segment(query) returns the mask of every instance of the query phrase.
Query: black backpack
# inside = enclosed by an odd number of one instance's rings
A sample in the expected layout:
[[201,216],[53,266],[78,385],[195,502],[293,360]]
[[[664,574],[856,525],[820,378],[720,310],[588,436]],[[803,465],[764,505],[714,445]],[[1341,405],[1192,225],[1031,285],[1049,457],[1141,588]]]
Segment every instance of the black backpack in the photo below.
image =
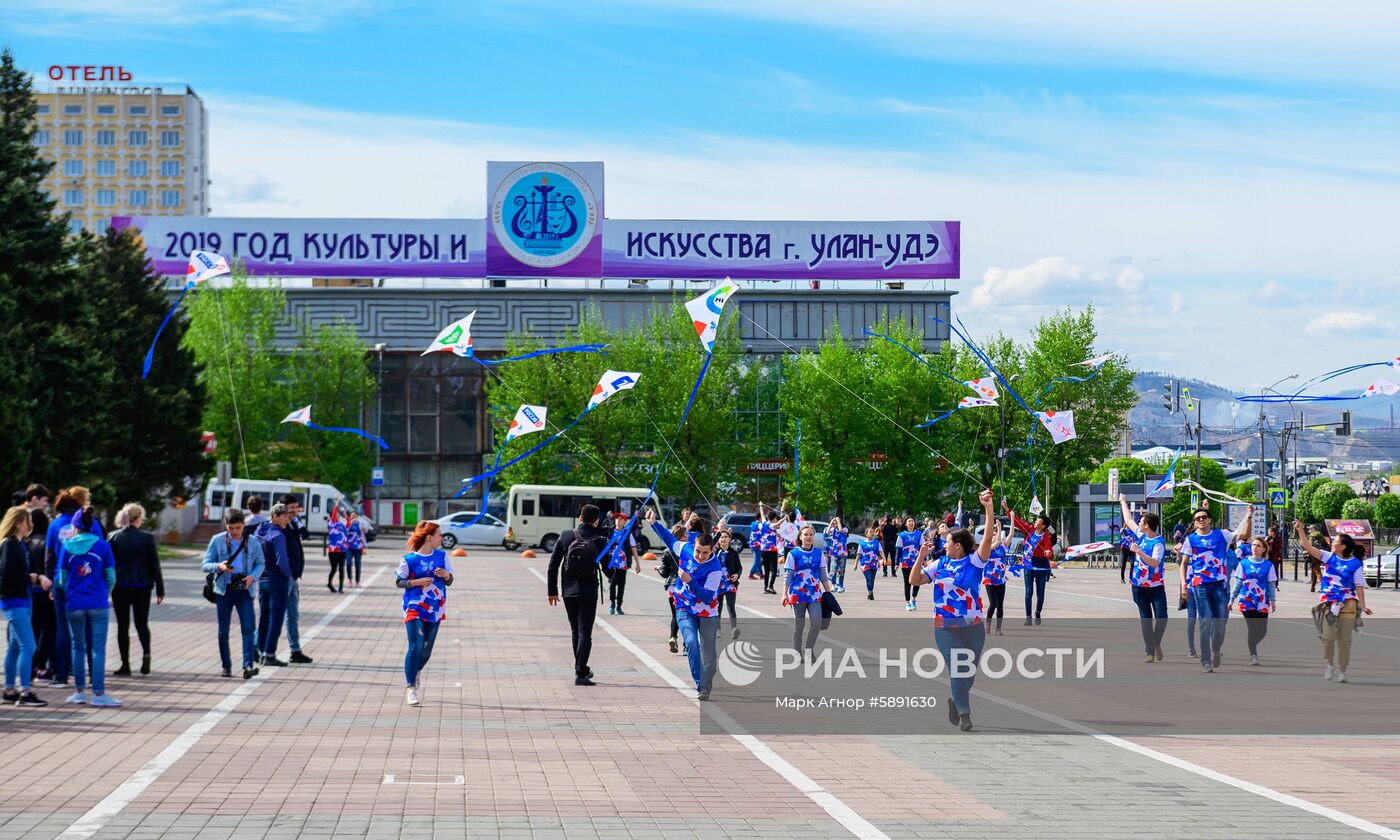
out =
[[599,568],[598,558],[606,546],[606,541],[601,537],[590,538],[575,534],[575,538],[566,548],[562,563],[561,574],[564,579],[584,583],[596,583]]

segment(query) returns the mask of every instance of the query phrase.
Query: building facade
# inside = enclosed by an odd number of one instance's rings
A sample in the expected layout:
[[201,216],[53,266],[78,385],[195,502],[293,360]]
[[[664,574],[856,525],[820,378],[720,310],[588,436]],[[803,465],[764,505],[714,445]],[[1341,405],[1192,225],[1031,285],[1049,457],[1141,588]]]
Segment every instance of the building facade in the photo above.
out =
[[[371,363],[380,384],[380,400],[365,406],[362,427],[381,435],[391,446],[382,456],[384,486],[363,488],[376,520],[390,525],[401,521],[404,504],[412,504],[421,519],[442,516],[454,510],[479,509],[480,496],[453,499],[464,477],[481,472],[497,445],[488,419],[483,368],[474,361],[442,353],[419,355],[443,325],[476,309],[472,332],[476,351],[487,357],[503,350],[508,336],[522,332],[554,342],[593,309],[611,326],[621,331],[649,317],[652,307],[674,305],[676,291],[643,287],[566,290],[510,286],[505,287],[396,289],[343,287],[287,288],[289,316],[311,323],[345,322],[353,326],[367,346],[385,345]],[[909,323],[925,331],[924,351],[936,353],[947,339],[946,325],[929,317],[947,318],[953,292],[892,290],[870,283],[865,289],[748,289],[731,300],[727,317],[737,319],[744,351],[778,375],[778,357],[813,348],[835,330],[857,346],[868,340],[861,329],[887,319]],[[756,440],[771,440],[774,459],[784,456],[776,377],[771,384],[754,392],[754,405],[735,405],[736,429]],[[768,469],[762,476],[764,498],[777,499],[783,469]],[[278,338],[290,345],[297,336],[290,323]],[[736,474],[753,474],[749,464],[734,464]]]
[[124,86],[120,87],[57,87],[36,92],[38,111],[34,142],[42,154],[55,164],[44,185],[58,203],[58,211],[72,214],[73,227],[101,233],[114,215],[201,216],[209,214],[208,126],[206,107],[190,87]]

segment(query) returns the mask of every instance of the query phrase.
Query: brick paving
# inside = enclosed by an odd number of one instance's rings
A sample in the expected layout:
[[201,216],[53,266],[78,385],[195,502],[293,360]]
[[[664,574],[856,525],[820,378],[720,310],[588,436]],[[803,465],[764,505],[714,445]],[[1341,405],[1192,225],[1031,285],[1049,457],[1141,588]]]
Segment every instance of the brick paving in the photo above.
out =
[[[478,549],[462,560],[419,709],[403,704],[403,632],[389,575],[396,553],[386,546],[369,552],[364,573],[376,582],[353,599],[318,588],[314,574],[303,581],[302,635],[340,604],[344,607],[304,646],[316,664],[275,669],[250,682],[219,679],[212,608],[200,598],[196,560],[167,563],[171,599],[153,609],[154,675],[108,680],[108,691],[127,703],[121,710],[0,708],[0,838],[56,838],[216,708],[235,705],[121,809],[104,817],[97,838],[850,837],[852,833],[733,736],[698,734],[696,705],[600,628],[594,636],[599,687],[574,687],[563,607],[548,607],[535,575],[545,561]],[[758,737],[780,757],[888,837],[1333,837],[1366,836],[1357,829],[1081,735],[949,734],[940,730],[901,736]],[[1139,743],[1190,762],[1398,829],[1400,810],[1384,793],[1400,774],[1400,742],[1390,739],[1214,738],[1143,738]],[[633,576],[626,616],[599,617],[665,668],[685,679],[684,660],[665,650],[667,611],[660,586],[646,576]],[[1052,584],[1047,616],[1136,614],[1112,571],[1065,569]],[[1283,617],[1305,620],[1304,588],[1288,582],[1282,591]],[[854,615],[903,615],[896,597],[848,605]],[[777,615],[778,599],[741,587],[741,603]],[[1373,592],[1376,612],[1395,616],[1400,597]],[[894,593],[894,579],[877,580],[877,591]],[[1008,613],[1018,615],[1019,600],[1011,595]]]

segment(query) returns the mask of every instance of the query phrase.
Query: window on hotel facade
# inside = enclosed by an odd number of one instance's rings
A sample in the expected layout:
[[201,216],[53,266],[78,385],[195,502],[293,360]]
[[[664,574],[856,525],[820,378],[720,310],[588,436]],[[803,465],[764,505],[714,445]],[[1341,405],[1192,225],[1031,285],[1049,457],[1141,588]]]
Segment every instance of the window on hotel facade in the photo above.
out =
[[145,207],[148,203],[148,192],[145,190],[131,190],[129,194],[129,204],[134,207]]
[[160,132],[160,145],[164,148],[174,148],[179,146],[181,142],[181,132],[173,130],[165,130]]
[[111,116],[116,114],[116,105],[96,105],[96,111],[97,115],[104,116]]
[[81,177],[84,173],[84,161],[80,160],[70,159],[63,162],[63,173],[65,177]]
[[46,147],[50,145],[52,141],[52,136],[50,130],[42,129],[35,132],[34,137],[34,144],[38,147]]
[[114,190],[106,189],[100,189],[95,191],[95,205],[100,206],[107,207],[115,205],[115,198],[116,194]]
[[148,106],[144,105],[130,105],[128,108],[128,114],[132,116],[144,116],[148,114]]
[[161,105],[161,116],[179,116],[181,112],[181,109],[179,105]]
[[41,116],[50,115],[51,113],[51,106],[47,104],[41,104],[37,106],[37,114]]
[[169,160],[164,160],[160,165],[161,177],[168,178],[176,178],[181,176],[181,165],[179,161]]
[[80,206],[84,203],[84,191],[80,189],[68,189],[63,192],[65,206],[73,207]]
[[149,172],[149,166],[147,161],[143,160],[130,160],[128,167],[128,177],[137,178],[144,178],[148,176]]
[[133,130],[129,132],[128,141],[128,145],[134,147],[143,148],[148,145],[148,133],[144,130]]
[[63,105],[63,114],[68,116],[81,115],[83,114],[84,110],[82,105],[74,104]]
[[161,206],[167,208],[179,206],[181,199],[179,190],[163,190],[160,195],[161,201]]
[[63,144],[66,146],[83,146],[83,130],[70,130],[63,131]]
[[95,162],[95,169],[96,175],[106,177],[115,176],[116,172],[116,161],[108,159],[106,160],[99,160]]
[[100,147],[110,147],[115,145],[115,131],[109,130],[99,130],[94,132],[94,145]]

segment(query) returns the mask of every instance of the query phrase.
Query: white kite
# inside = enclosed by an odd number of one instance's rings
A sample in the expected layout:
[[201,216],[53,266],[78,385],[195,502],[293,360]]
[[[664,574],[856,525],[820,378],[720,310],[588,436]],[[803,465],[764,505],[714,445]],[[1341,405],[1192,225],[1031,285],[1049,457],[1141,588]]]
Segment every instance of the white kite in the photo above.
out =
[[968,396],[961,398],[957,408],[962,409],[978,407],[996,407],[998,404],[995,399]]
[[1361,395],[1362,398],[1380,395],[1390,396],[1400,392],[1400,385],[1383,378],[1378,378],[1374,383],[1367,387]]
[[607,369],[599,380],[587,405],[585,411],[591,410],[618,392],[633,388],[640,377],[640,373],[621,372]]
[[471,325],[478,311],[474,310],[464,317],[453,322],[443,329],[421,355],[425,355],[435,352],[449,352],[462,357],[471,357],[473,353],[473,340],[471,334]]
[[503,442],[508,442],[516,438],[544,430],[546,424],[547,408],[543,406],[521,405],[512,421]]
[[143,361],[142,379],[147,378],[154,362],[154,352],[160,336],[168,324],[186,293],[207,280],[219,276],[230,274],[230,267],[225,257],[216,253],[196,250],[191,256],[187,269],[186,282],[177,298],[165,316],[158,328]]
[[1076,434],[1074,425],[1073,410],[1057,412],[1052,411],[1038,412],[1033,412],[1037,418],[1050,433],[1055,444],[1059,444],[1075,438]]
[[1116,355],[1116,352],[1085,360],[1078,363],[1074,363],[1074,366],[1083,366],[1091,368],[1097,368]]
[[311,405],[308,405],[289,413],[280,423],[297,423],[307,425],[311,424]]
[[963,382],[963,383],[976,392],[983,398],[987,400],[994,401],[999,398],[999,394],[996,384],[996,380],[994,375]]
[[382,438],[360,429],[349,427],[327,427],[314,424],[311,419],[311,404],[290,412],[280,423],[294,423],[302,425],[307,428],[323,431],[345,432],[355,434],[376,443],[383,449],[388,450],[389,446]]
[[727,278],[724,281],[700,296],[686,302],[685,306],[706,352],[711,354],[717,334],[718,325],[728,300],[738,289],[738,285]]
[[1065,559],[1072,559],[1092,553],[1116,548],[1118,544],[1108,541],[1097,541],[1090,543],[1070,546],[1065,549]]

